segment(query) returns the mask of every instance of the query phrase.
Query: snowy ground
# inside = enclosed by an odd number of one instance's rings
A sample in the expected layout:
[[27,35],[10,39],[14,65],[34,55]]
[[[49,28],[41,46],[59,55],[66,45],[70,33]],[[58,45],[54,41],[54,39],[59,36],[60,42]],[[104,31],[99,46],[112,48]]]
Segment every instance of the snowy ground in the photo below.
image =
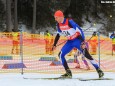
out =
[[[109,78],[113,78],[114,80],[106,80],[90,81],[80,81],[76,79],[72,79],[60,80],[39,80],[23,79],[23,77],[37,78],[40,77],[57,77],[61,75],[59,74],[39,74],[33,73],[35,74],[30,73],[22,75],[20,74],[14,73],[16,74],[10,74],[12,73],[8,74],[6,72],[6,74],[4,73],[0,74],[0,86],[115,86],[115,77],[115,73],[106,72],[104,77]],[[98,77],[96,72],[91,72],[93,73],[85,73],[75,74],[74,73],[73,78],[96,78]]]

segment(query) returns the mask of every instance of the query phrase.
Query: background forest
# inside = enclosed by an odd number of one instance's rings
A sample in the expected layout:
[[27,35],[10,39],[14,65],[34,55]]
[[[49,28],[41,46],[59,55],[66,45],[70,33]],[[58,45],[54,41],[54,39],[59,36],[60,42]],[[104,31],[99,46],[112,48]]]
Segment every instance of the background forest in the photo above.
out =
[[[0,0],[0,31],[5,31],[10,32],[13,28],[16,32],[18,29],[20,24],[24,24],[27,28],[29,30],[31,30],[31,33],[36,33],[37,30],[40,31],[48,27],[54,28],[55,30],[55,21],[53,17],[54,12],[59,9],[63,11],[65,15],[65,17],[72,17],[72,19],[78,23],[81,27],[85,25],[86,22],[90,23],[101,24],[103,25],[102,29],[106,30],[106,32],[115,30],[115,23],[114,25],[115,19],[115,3],[101,3],[102,0],[4,0]],[[106,0],[103,0],[104,1]]]

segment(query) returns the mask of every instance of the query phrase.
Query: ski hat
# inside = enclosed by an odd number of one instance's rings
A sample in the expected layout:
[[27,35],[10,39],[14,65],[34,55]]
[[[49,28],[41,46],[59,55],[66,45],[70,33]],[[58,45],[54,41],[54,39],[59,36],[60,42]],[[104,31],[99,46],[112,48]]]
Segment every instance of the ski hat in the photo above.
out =
[[61,10],[57,10],[54,14],[54,16],[61,17],[63,17],[64,16],[62,11]]

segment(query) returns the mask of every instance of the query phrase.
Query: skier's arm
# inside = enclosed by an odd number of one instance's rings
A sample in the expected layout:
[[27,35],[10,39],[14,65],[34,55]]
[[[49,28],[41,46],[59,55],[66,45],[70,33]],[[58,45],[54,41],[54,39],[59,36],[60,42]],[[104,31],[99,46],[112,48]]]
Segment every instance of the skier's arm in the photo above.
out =
[[56,46],[56,45],[60,37],[60,33],[62,32],[59,27],[59,24],[57,22],[56,26],[57,30],[57,34],[55,38],[53,46],[57,47]]
[[56,45],[60,37],[59,33],[58,33],[55,38],[53,46],[57,46]]

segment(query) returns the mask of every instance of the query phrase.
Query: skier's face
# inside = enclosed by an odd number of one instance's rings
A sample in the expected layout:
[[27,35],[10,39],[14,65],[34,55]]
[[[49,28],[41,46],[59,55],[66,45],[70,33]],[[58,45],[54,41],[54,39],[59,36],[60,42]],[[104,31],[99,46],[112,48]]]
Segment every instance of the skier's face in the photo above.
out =
[[64,18],[65,17],[62,17],[54,16],[55,20],[59,23],[62,23]]

